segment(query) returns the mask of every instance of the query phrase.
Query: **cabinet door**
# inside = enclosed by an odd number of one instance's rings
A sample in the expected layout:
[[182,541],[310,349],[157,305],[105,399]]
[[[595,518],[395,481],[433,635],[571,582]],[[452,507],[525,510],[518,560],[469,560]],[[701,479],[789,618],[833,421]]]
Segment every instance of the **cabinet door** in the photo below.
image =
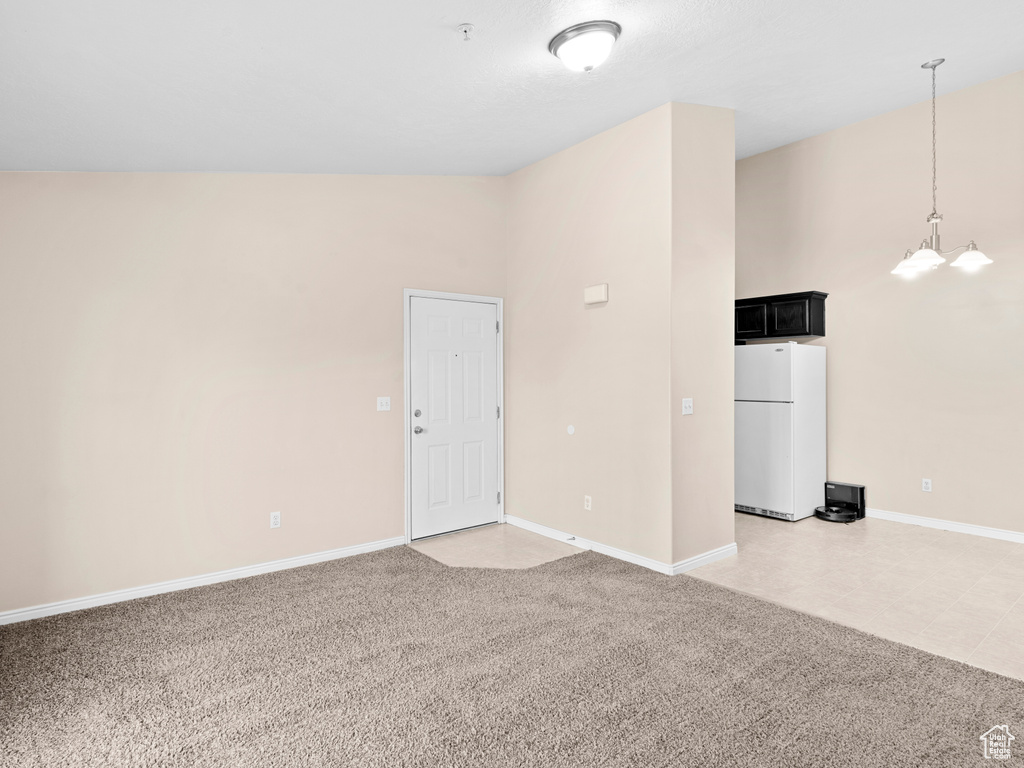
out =
[[763,303],[735,307],[735,338],[739,339],[750,338],[764,338],[767,334],[767,314],[768,306]]
[[809,303],[807,299],[798,299],[771,303],[768,308],[769,323],[767,335],[771,337],[788,337],[810,334],[810,320]]

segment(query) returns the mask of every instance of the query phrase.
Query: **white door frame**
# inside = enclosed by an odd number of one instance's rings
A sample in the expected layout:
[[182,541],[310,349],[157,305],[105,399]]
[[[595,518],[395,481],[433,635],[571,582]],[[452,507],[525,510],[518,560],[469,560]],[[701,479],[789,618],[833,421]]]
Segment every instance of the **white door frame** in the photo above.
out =
[[498,523],[505,523],[504,458],[503,450],[505,411],[503,396],[503,298],[413,289],[406,288],[403,293],[403,375],[404,445],[405,467],[404,477],[405,491],[405,543],[411,543],[412,496],[411,425],[409,408],[411,385],[411,298],[417,297],[491,304],[496,306],[498,326],[497,341],[497,402],[500,412],[497,441],[499,510]]

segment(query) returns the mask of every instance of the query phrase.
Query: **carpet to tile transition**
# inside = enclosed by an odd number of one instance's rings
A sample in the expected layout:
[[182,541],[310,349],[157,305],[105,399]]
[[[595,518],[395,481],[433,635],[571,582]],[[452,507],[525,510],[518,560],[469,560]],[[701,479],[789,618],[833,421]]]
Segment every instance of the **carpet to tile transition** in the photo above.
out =
[[1024,684],[687,577],[667,577],[590,552],[520,571],[448,568],[406,547],[0,628],[0,766],[13,766],[488,766],[601,767],[756,766],[956,767],[986,765],[979,736],[993,726],[1007,724],[1022,746],[1006,765],[1024,761]]

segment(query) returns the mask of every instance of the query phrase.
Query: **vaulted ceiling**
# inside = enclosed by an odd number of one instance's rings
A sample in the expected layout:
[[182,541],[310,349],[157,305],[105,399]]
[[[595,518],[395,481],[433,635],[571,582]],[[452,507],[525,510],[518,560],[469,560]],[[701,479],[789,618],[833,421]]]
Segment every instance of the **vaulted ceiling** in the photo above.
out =
[[[940,94],[1024,69],[1024,1],[1014,0],[494,0],[244,0],[0,0],[0,170],[307,172],[381,174],[506,174],[670,100],[728,107],[737,110],[737,156],[743,157],[929,98],[930,79],[920,63],[941,56],[948,60],[939,70]],[[624,30],[607,63],[589,74],[571,73],[547,52],[547,43],[558,30],[581,21],[603,18],[618,21]],[[467,43],[455,28],[466,21],[476,27]]]

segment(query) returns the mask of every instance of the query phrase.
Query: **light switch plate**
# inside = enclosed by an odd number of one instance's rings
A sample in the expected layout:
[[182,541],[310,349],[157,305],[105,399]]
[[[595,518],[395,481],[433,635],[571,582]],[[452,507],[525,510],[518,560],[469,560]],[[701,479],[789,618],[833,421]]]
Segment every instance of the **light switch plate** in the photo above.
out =
[[391,402],[390,397],[377,397],[377,411],[391,411]]
[[693,398],[682,398],[682,415],[693,415]]

